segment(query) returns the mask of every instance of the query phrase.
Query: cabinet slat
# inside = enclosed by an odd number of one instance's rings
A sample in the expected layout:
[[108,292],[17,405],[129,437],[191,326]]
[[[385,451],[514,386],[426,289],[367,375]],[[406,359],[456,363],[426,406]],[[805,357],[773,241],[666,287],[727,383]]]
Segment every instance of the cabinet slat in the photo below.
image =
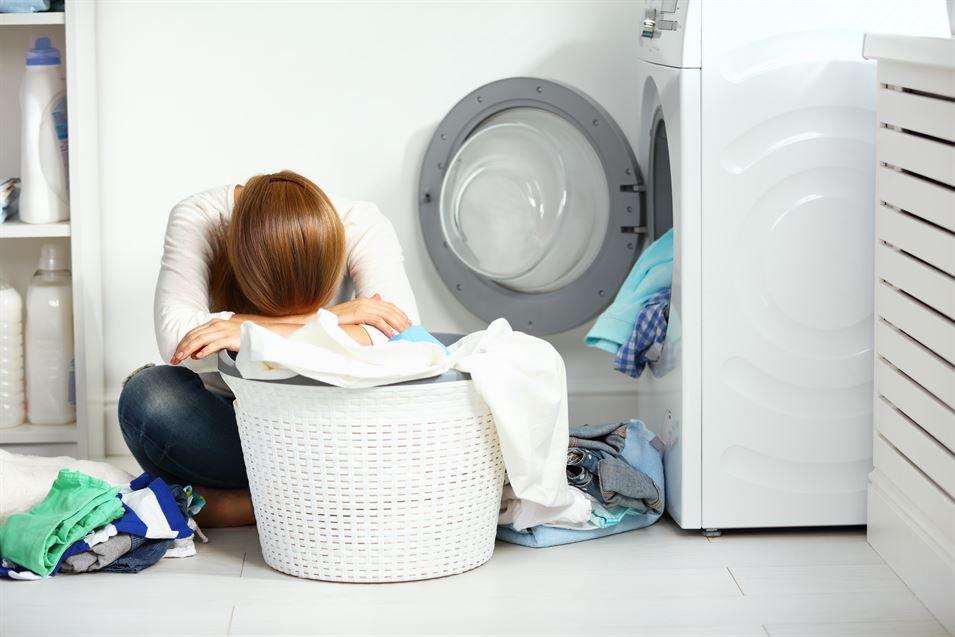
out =
[[875,332],[875,344],[876,352],[937,397],[950,408],[955,408],[955,368],[937,355],[930,351],[910,337],[881,320],[877,320]]
[[879,200],[955,232],[955,189],[950,189],[934,183],[881,165],[877,173],[877,188]]
[[925,432],[923,428],[881,397],[876,399],[874,413],[876,431],[886,438],[898,450],[921,469],[929,478],[935,482],[950,496],[955,494],[955,473],[951,470],[955,463],[955,456],[951,451]]
[[877,154],[878,160],[887,164],[907,170],[951,186],[955,186],[955,145],[948,144],[885,128],[878,128],[877,133]]
[[955,453],[955,412],[912,380],[884,360],[878,359],[875,368],[875,385],[877,395],[882,396],[916,422],[951,451]]
[[877,75],[879,83],[917,90],[951,98],[955,98],[955,73],[952,69],[918,65],[887,60],[879,60]]
[[955,279],[944,273],[886,245],[880,243],[876,247],[875,261],[876,265],[876,276],[890,283],[955,321]]
[[877,208],[876,229],[878,238],[950,274],[955,276],[955,234],[910,215],[892,209],[880,204]]
[[878,282],[876,289],[876,306],[877,314],[955,366],[955,322],[947,318],[883,282]]
[[877,118],[879,122],[917,132],[950,141],[955,141],[955,102],[891,89],[882,88],[878,91],[877,104]]

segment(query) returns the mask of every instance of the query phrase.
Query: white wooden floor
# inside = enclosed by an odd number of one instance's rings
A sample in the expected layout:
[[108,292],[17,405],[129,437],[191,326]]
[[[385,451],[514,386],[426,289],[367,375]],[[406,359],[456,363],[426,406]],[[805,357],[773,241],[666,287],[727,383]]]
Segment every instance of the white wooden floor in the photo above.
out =
[[0,582],[0,636],[27,635],[303,635],[307,634],[570,635],[574,637],[612,635],[869,636],[934,637],[948,634],[866,543],[863,530],[734,532],[708,541],[698,532],[684,532],[667,519],[654,527],[592,542],[543,550],[528,549],[499,543],[489,564],[460,576],[416,583],[379,585],[334,584],[300,580],[274,572],[262,560],[254,528],[212,531],[195,558],[167,560],[138,575],[62,575],[42,582]]

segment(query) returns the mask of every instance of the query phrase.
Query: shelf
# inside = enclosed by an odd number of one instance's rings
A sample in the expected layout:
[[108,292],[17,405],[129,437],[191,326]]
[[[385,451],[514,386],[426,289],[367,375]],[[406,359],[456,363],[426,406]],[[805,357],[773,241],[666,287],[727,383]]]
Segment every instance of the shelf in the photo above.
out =
[[1,223],[0,224],[0,239],[7,238],[36,238],[59,237],[69,237],[71,232],[69,221],[49,224],[29,224],[21,222],[18,217],[14,216]]
[[64,24],[64,12],[41,12],[39,13],[0,13],[0,26],[33,25],[49,25]]
[[0,445],[13,444],[32,444],[76,442],[78,438],[77,433],[77,428],[75,424],[61,425],[35,425],[27,423],[16,427],[4,429],[0,428]]

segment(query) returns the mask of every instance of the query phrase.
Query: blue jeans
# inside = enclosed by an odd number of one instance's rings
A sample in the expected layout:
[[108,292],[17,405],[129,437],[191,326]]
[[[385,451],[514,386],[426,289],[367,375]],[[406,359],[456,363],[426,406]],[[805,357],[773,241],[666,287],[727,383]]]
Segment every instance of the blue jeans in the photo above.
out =
[[169,484],[189,484],[228,489],[246,487],[248,483],[232,399],[210,392],[196,373],[184,367],[164,365],[139,370],[127,381],[119,398],[118,413],[122,433],[129,449],[145,471],[162,478]]
[[[567,461],[567,475],[569,483],[584,491],[606,506],[617,506],[634,509],[642,513],[652,510],[659,511],[662,504],[662,493],[656,483],[634,463],[628,462],[628,432],[634,427],[632,423],[622,422],[597,425],[586,424],[570,428]],[[642,434],[642,429],[636,428],[636,435]]]

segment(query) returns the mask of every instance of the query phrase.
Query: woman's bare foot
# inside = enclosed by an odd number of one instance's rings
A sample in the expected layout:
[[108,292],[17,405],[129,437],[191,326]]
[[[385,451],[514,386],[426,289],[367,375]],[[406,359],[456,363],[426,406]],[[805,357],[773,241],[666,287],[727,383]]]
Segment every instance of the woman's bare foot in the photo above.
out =
[[194,490],[206,499],[206,504],[196,516],[196,520],[199,525],[206,528],[243,526],[255,524],[255,519],[249,489],[219,489],[197,486]]

